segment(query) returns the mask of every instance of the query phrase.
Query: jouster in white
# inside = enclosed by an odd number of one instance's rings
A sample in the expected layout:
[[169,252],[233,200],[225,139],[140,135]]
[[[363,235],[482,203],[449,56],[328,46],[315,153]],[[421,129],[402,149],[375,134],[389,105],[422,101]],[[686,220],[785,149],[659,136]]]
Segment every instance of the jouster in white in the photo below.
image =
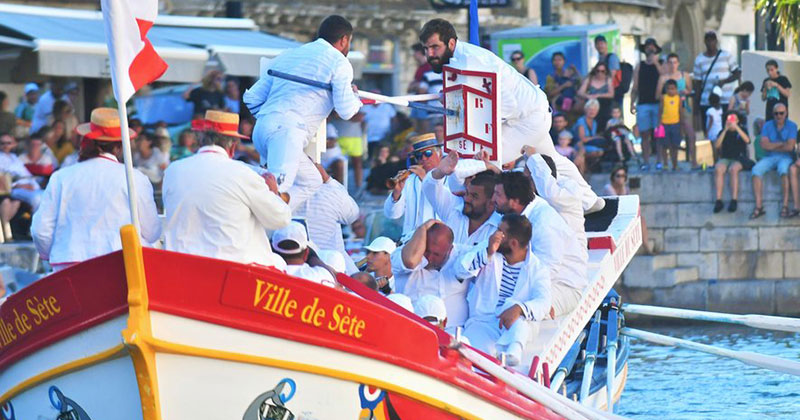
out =
[[321,264],[318,257],[310,258],[309,243],[305,227],[300,223],[296,221],[291,221],[287,226],[274,232],[272,238],[272,245],[275,250],[286,262],[286,270],[287,274],[331,287],[335,287],[336,283],[333,273]]
[[266,231],[282,228],[291,221],[291,212],[287,204],[271,190],[264,179],[242,162],[232,160],[230,156],[236,145],[236,137],[243,137],[236,132],[238,125],[238,115],[216,111],[207,111],[205,120],[209,124],[201,135],[204,146],[194,155],[172,163],[167,169],[164,177],[163,192],[166,217],[164,246],[167,250],[245,263],[254,263],[283,268],[283,261],[272,253]]
[[323,20],[318,31],[320,36],[317,40],[281,54],[270,63],[270,69],[281,71],[332,85],[332,91],[273,77],[265,74],[243,95],[244,102],[257,119],[253,134],[253,142],[261,157],[262,162],[278,179],[280,191],[289,193],[290,204],[294,210],[305,200],[312,196],[322,182],[316,169],[303,151],[324,121],[334,109],[342,119],[348,120],[356,114],[362,105],[353,88],[353,69],[346,56],[349,51],[352,37],[352,26],[343,17],[333,15]]
[[[117,158],[121,151],[119,118],[116,109],[98,108],[91,113],[91,122],[78,126],[76,131],[84,137],[83,154],[89,158],[79,163],[55,172],[50,179],[38,210],[34,213],[31,228],[32,237],[40,256],[51,263],[56,271],[69,265],[121,249],[120,227],[131,223],[128,208],[128,194],[124,167]],[[141,229],[140,236],[148,244],[155,242],[161,235],[161,224],[158,217],[151,184],[145,175],[138,171],[133,170],[134,182],[139,192],[137,201]]]
[[591,189],[573,163],[565,158],[558,158],[552,141],[549,135],[552,119],[549,104],[545,93],[527,78],[491,51],[456,39],[457,35],[455,29],[448,21],[441,19],[434,19],[425,24],[420,33],[420,41],[424,44],[428,61],[436,73],[441,73],[444,65],[449,65],[461,69],[496,73],[500,79],[501,95],[500,114],[503,138],[501,163],[510,163],[518,158],[521,148],[526,145],[533,145],[539,152],[552,156],[556,161],[559,174],[574,180],[580,186],[585,210],[600,210],[604,204]]

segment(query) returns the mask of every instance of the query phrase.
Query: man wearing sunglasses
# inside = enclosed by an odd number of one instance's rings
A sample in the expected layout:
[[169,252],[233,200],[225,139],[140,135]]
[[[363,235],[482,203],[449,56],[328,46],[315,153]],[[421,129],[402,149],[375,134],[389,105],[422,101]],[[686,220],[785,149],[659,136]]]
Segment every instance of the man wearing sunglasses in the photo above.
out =
[[422,189],[422,182],[428,172],[437,167],[441,159],[441,146],[433,133],[429,133],[410,138],[413,148],[411,156],[416,163],[408,167],[410,174],[407,178],[397,182],[394,188],[384,202],[384,215],[390,219],[398,219],[404,216],[403,227],[401,241],[405,242],[410,239],[416,229],[427,220],[437,218],[431,204],[424,196]]
[[[798,128],[796,124],[787,118],[787,108],[783,103],[777,103],[773,109],[774,119],[765,123],[761,133],[760,145],[766,154],[752,169],[754,194],[755,198],[755,208],[750,216],[751,220],[758,218],[765,214],[762,201],[763,195],[763,177],[768,171],[776,170],[781,177],[783,202],[780,217],[792,217],[800,213],[796,210],[790,212],[788,205],[789,184],[788,173],[793,161],[793,153],[796,143]],[[798,208],[796,200],[794,204]]]

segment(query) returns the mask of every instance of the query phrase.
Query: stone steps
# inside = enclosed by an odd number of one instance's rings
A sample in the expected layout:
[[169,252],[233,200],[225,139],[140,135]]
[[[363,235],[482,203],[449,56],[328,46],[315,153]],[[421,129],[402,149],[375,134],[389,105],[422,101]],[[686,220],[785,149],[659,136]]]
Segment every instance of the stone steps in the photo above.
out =
[[635,256],[624,272],[623,277],[623,282],[626,287],[651,288],[671,287],[678,284],[696,281],[699,279],[699,270],[697,266],[678,266],[678,259],[676,254],[661,254],[659,255],[645,255]]

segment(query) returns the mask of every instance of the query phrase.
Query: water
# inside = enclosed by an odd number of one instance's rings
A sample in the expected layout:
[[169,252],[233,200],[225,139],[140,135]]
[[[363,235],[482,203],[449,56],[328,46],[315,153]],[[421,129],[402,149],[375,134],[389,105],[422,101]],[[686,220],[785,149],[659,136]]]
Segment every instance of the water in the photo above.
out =
[[[627,385],[616,409],[617,414],[636,419],[786,419],[800,419],[800,377],[778,373],[744,364],[734,360],[689,350],[653,345],[641,340],[632,339]],[[647,327],[641,328],[649,331],[736,350],[750,351],[800,361],[800,335],[728,326],[695,325],[691,326]]]

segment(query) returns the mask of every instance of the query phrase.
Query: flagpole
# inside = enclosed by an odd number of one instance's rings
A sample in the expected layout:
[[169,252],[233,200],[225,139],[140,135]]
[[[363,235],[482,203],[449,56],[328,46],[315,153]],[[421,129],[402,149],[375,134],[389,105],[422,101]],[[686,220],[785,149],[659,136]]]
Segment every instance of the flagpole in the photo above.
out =
[[132,163],[132,153],[126,103],[122,101],[118,101],[118,109],[120,121],[123,155],[123,162],[125,169],[127,183],[130,215],[133,225],[138,235],[141,232],[138,214],[137,196],[134,179],[134,169]]

